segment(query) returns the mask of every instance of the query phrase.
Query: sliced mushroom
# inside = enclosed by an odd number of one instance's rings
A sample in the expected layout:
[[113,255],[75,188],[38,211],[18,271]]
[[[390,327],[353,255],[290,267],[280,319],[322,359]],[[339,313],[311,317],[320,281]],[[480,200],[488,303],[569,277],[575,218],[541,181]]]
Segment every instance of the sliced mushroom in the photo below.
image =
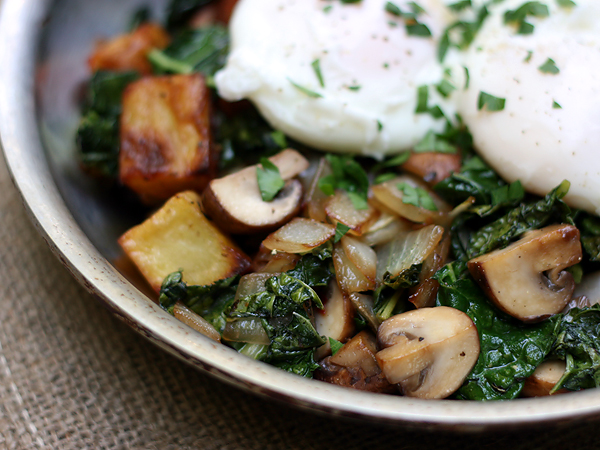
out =
[[480,346],[477,329],[471,319],[461,311],[448,307],[424,308],[403,313],[392,317],[381,324],[377,333],[379,342],[383,349],[376,354],[377,361],[388,381],[393,384],[398,384],[401,392],[406,396],[433,399],[445,398],[459,388],[475,364],[479,356]]
[[[323,301],[324,305],[323,310],[318,310],[315,314],[315,327],[319,335],[329,337],[341,342],[344,342],[351,337],[354,332],[354,308],[347,295],[341,291],[336,281],[332,280],[329,285],[327,295]],[[320,359],[329,354],[331,349],[328,341],[327,343],[320,347],[315,355],[315,359]]]
[[319,363],[320,367],[315,373],[315,378],[324,381],[341,386],[373,392],[393,393],[397,391],[396,387],[388,382],[378,366],[375,356],[377,345],[375,337],[367,331],[361,331],[348,342],[333,356],[326,358]]
[[[532,375],[526,379],[521,395],[525,397],[532,397],[547,396],[564,374],[566,367],[566,362],[559,360],[550,360],[544,362],[538,366]],[[553,394],[563,393],[568,392],[568,389],[560,389]]]
[[582,255],[579,233],[576,227],[566,224],[557,224],[527,233],[523,238],[505,248],[494,251],[469,261],[468,266],[471,273],[492,301],[501,309],[510,315],[525,322],[539,321],[558,313],[567,305],[573,293],[575,285],[572,275],[563,270],[581,261]]
[[274,200],[269,202],[263,201],[259,190],[256,172],[256,166],[251,166],[232,174],[221,178],[212,180],[204,192],[203,201],[203,207],[206,213],[218,224],[221,229],[234,234],[251,234],[271,231],[287,222],[300,212],[303,189],[299,180],[290,180],[308,167],[308,161],[295,150],[287,149],[269,159],[278,167],[281,177],[287,181],[284,187]]
[[325,243],[335,235],[335,228],[330,224],[319,222],[309,219],[296,217],[271,234],[263,241],[262,245],[269,250],[274,250],[279,252],[294,253],[306,253],[320,246]]

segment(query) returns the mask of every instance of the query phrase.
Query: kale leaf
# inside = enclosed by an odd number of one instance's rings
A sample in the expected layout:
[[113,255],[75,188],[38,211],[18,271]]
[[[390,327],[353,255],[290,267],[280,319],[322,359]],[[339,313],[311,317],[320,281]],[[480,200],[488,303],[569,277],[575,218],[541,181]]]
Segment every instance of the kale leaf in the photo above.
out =
[[167,7],[167,28],[171,30],[186,24],[189,20],[194,12],[200,8],[212,2],[214,0],[171,0]]
[[440,282],[436,305],[453,307],[466,313],[476,325],[479,335],[481,348],[479,358],[471,373],[467,377],[462,387],[455,393],[458,399],[485,400],[511,399],[517,397],[522,390],[525,380],[546,357],[550,351],[556,335],[555,331],[560,315],[538,324],[528,325],[520,322],[499,311],[490,304],[485,295],[470,276],[466,275],[464,270],[451,263],[442,268],[434,277]]
[[318,334],[311,321],[313,305],[323,308],[320,298],[310,286],[286,273],[267,279],[265,291],[250,295],[235,302],[228,313],[228,320],[253,317],[260,319],[270,341],[267,351],[258,353],[258,358],[264,361],[288,371],[304,376],[311,377],[314,370],[319,368],[314,359],[314,350],[325,343],[325,339]]
[[160,306],[172,314],[175,303],[180,301],[209,322],[221,333],[226,325],[226,318],[225,311],[229,309],[234,301],[239,277],[235,276],[226,279],[220,280],[213,284],[204,286],[198,285],[187,285],[182,279],[182,271],[177,271],[167,276],[161,286],[159,301]]
[[227,29],[221,25],[216,24],[195,29],[184,29],[177,34],[169,46],[162,50],[155,49],[149,53],[148,58],[152,64],[154,72],[158,74],[189,74],[195,72],[200,72],[208,77],[212,77],[225,64],[229,49],[229,35]]
[[581,240],[584,253],[591,262],[600,262],[600,218],[598,217],[582,211],[578,211],[576,217],[576,224],[581,234]]
[[556,341],[552,349],[552,355],[566,361],[566,372],[552,390],[556,391],[563,388],[571,390],[578,390],[600,386],[600,305],[596,304],[588,308],[575,308],[566,313],[559,326]]
[[135,72],[118,73],[106,71],[98,71],[92,77],[89,82],[82,116],[76,136],[77,156],[84,170],[96,176],[111,178],[115,178],[118,174],[119,134],[119,119],[121,112],[121,99],[123,92],[128,85],[140,76]]
[[524,233],[528,231],[540,228],[550,223],[573,223],[571,210],[561,199],[567,194],[570,184],[564,180],[560,185],[541,199],[522,202],[515,208],[503,208],[509,211],[497,219],[478,228],[474,232],[470,227],[469,220],[477,215],[467,213],[460,216],[455,220],[452,226],[452,247],[456,258],[465,261],[471,259],[496,249],[505,247]]
[[331,252],[329,252],[329,257],[326,259],[320,255],[308,254],[304,255],[294,268],[285,273],[299,280],[312,287],[323,287],[328,285],[329,281],[333,278],[334,274],[331,262]]
[[287,146],[286,138],[279,132],[274,130],[260,115],[252,106],[242,112],[227,117],[222,111],[216,110],[214,120],[215,138],[222,148],[220,164],[222,168],[227,168],[240,163],[247,164],[254,164],[262,157],[272,156]]

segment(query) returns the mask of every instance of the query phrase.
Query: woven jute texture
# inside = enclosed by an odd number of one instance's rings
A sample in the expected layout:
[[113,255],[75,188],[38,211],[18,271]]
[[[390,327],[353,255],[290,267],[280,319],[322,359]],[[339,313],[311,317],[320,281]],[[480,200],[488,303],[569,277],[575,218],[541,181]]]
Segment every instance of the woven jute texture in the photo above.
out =
[[157,348],[116,319],[74,281],[49,250],[30,222],[2,161],[0,163],[0,449],[56,448],[61,449],[177,449],[188,448],[211,449],[393,449],[398,450],[435,449],[524,449],[547,448],[582,449],[599,448],[596,424],[580,424],[566,428],[523,432],[461,435],[437,432],[419,432],[346,422],[336,418],[319,416],[259,398],[222,383],[188,366]]

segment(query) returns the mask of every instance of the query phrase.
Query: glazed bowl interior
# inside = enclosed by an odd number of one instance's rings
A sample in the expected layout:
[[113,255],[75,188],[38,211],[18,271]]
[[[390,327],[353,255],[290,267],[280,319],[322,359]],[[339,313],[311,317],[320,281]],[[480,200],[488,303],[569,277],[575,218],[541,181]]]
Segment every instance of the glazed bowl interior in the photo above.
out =
[[116,239],[123,231],[140,220],[142,213],[129,203],[115,198],[115,192],[98,185],[81,173],[74,158],[74,134],[78,123],[81,86],[89,75],[86,63],[87,56],[98,38],[111,36],[125,30],[131,13],[142,4],[151,6],[157,19],[166,2],[158,0],[65,0],[53,2],[49,0],[4,0],[0,20],[0,137],[8,166],[35,224],[59,258],[80,282],[118,316],[164,349],[231,384],[314,411],[376,422],[408,426],[472,431],[493,428],[520,427],[595,418],[600,414],[600,389],[549,398],[482,403],[451,401],[428,401],[354,391],[293,375],[243,356],[198,334],[163,311],[129,282],[112,264],[121,254]]

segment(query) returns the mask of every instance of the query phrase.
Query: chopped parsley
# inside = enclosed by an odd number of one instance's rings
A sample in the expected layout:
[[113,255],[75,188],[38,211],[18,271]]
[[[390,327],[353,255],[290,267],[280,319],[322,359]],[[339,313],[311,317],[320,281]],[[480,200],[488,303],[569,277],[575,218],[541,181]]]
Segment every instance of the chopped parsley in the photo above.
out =
[[426,25],[422,23],[417,22],[410,24],[406,24],[406,30],[408,35],[412,36],[427,37],[431,37],[432,35],[431,31]]
[[328,5],[324,7],[322,11],[325,13],[329,13],[332,9],[332,5]]
[[482,110],[485,107],[488,111],[492,112],[501,111],[505,108],[505,99],[503,98],[496,97],[492,95],[485,92],[481,91],[479,95],[478,102],[478,110]]
[[572,0],[557,0],[557,4],[561,7],[568,7],[566,8],[575,7],[576,5],[576,3]]
[[434,132],[430,130],[423,138],[420,142],[416,144],[413,150],[416,153],[432,152],[439,153],[454,154],[458,152],[457,147],[448,142],[448,141]]
[[465,66],[463,66],[465,73],[465,83],[463,89],[463,90],[467,90],[469,88],[470,84],[470,74],[469,69]]
[[334,195],[336,189],[342,189],[347,193],[352,202],[355,209],[360,210],[369,208],[367,201],[369,186],[369,180],[367,174],[361,165],[350,156],[340,156],[327,154],[326,158],[330,165],[332,173],[321,178],[318,183],[320,190],[327,195]]
[[533,55],[533,51],[529,50],[527,55],[525,59],[524,58],[524,62],[529,63]]
[[553,74],[554,75],[559,73],[560,71],[553,60],[550,58],[548,58],[545,63],[538,67],[538,71],[539,70],[543,73]]
[[446,98],[457,88],[449,81],[444,79],[437,85],[436,86],[437,91],[445,98]]
[[315,59],[311,64],[312,67],[316,75],[318,80],[321,87],[325,87],[324,81],[321,70],[320,65],[320,59]]
[[294,87],[308,96],[312,98],[321,98],[324,97],[320,94],[307,88],[296,83],[289,78],[288,79],[288,80]]
[[281,177],[278,167],[265,157],[260,159],[260,163],[257,167],[256,171],[258,184],[261,195],[263,201],[268,202],[272,201],[285,185],[284,181]]
[[344,345],[344,344],[339,341],[336,340],[336,339],[329,337],[329,341],[331,349],[332,356],[336,354]]
[[530,1],[525,3],[515,10],[509,10],[505,12],[504,21],[507,24],[512,24],[517,26],[517,34],[531,34],[534,30],[534,26],[530,23],[526,21],[528,16],[540,18],[548,17],[549,13],[548,6],[538,1]]
[[348,86],[348,89],[352,91],[357,91],[361,89],[361,86],[359,85],[351,85],[353,86]]
[[404,204],[408,204],[413,205],[417,207],[427,209],[433,211],[437,211],[437,208],[432,198],[427,191],[419,187],[414,187],[404,182],[398,184],[397,187],[403,194],[402,201]]
[[339,221],[336,225],[334,240],[334,244],[335,243],[339,242],[344,235],[350,230],[350,227],[340,222]]
[[472,1],[470,0],[460,0],[455,3],[448,5],[449,9],[456,12],[460,12],[468,8],[472,7]]
[[553,100],[552,108],[555,109],[562,109],[562,106],[560,104]]
[[390,13],[396,16],[400,17],[402,16],[402,12],[400,8],[395,4],[391,2],[388,1],[384,7],[385,11]]

